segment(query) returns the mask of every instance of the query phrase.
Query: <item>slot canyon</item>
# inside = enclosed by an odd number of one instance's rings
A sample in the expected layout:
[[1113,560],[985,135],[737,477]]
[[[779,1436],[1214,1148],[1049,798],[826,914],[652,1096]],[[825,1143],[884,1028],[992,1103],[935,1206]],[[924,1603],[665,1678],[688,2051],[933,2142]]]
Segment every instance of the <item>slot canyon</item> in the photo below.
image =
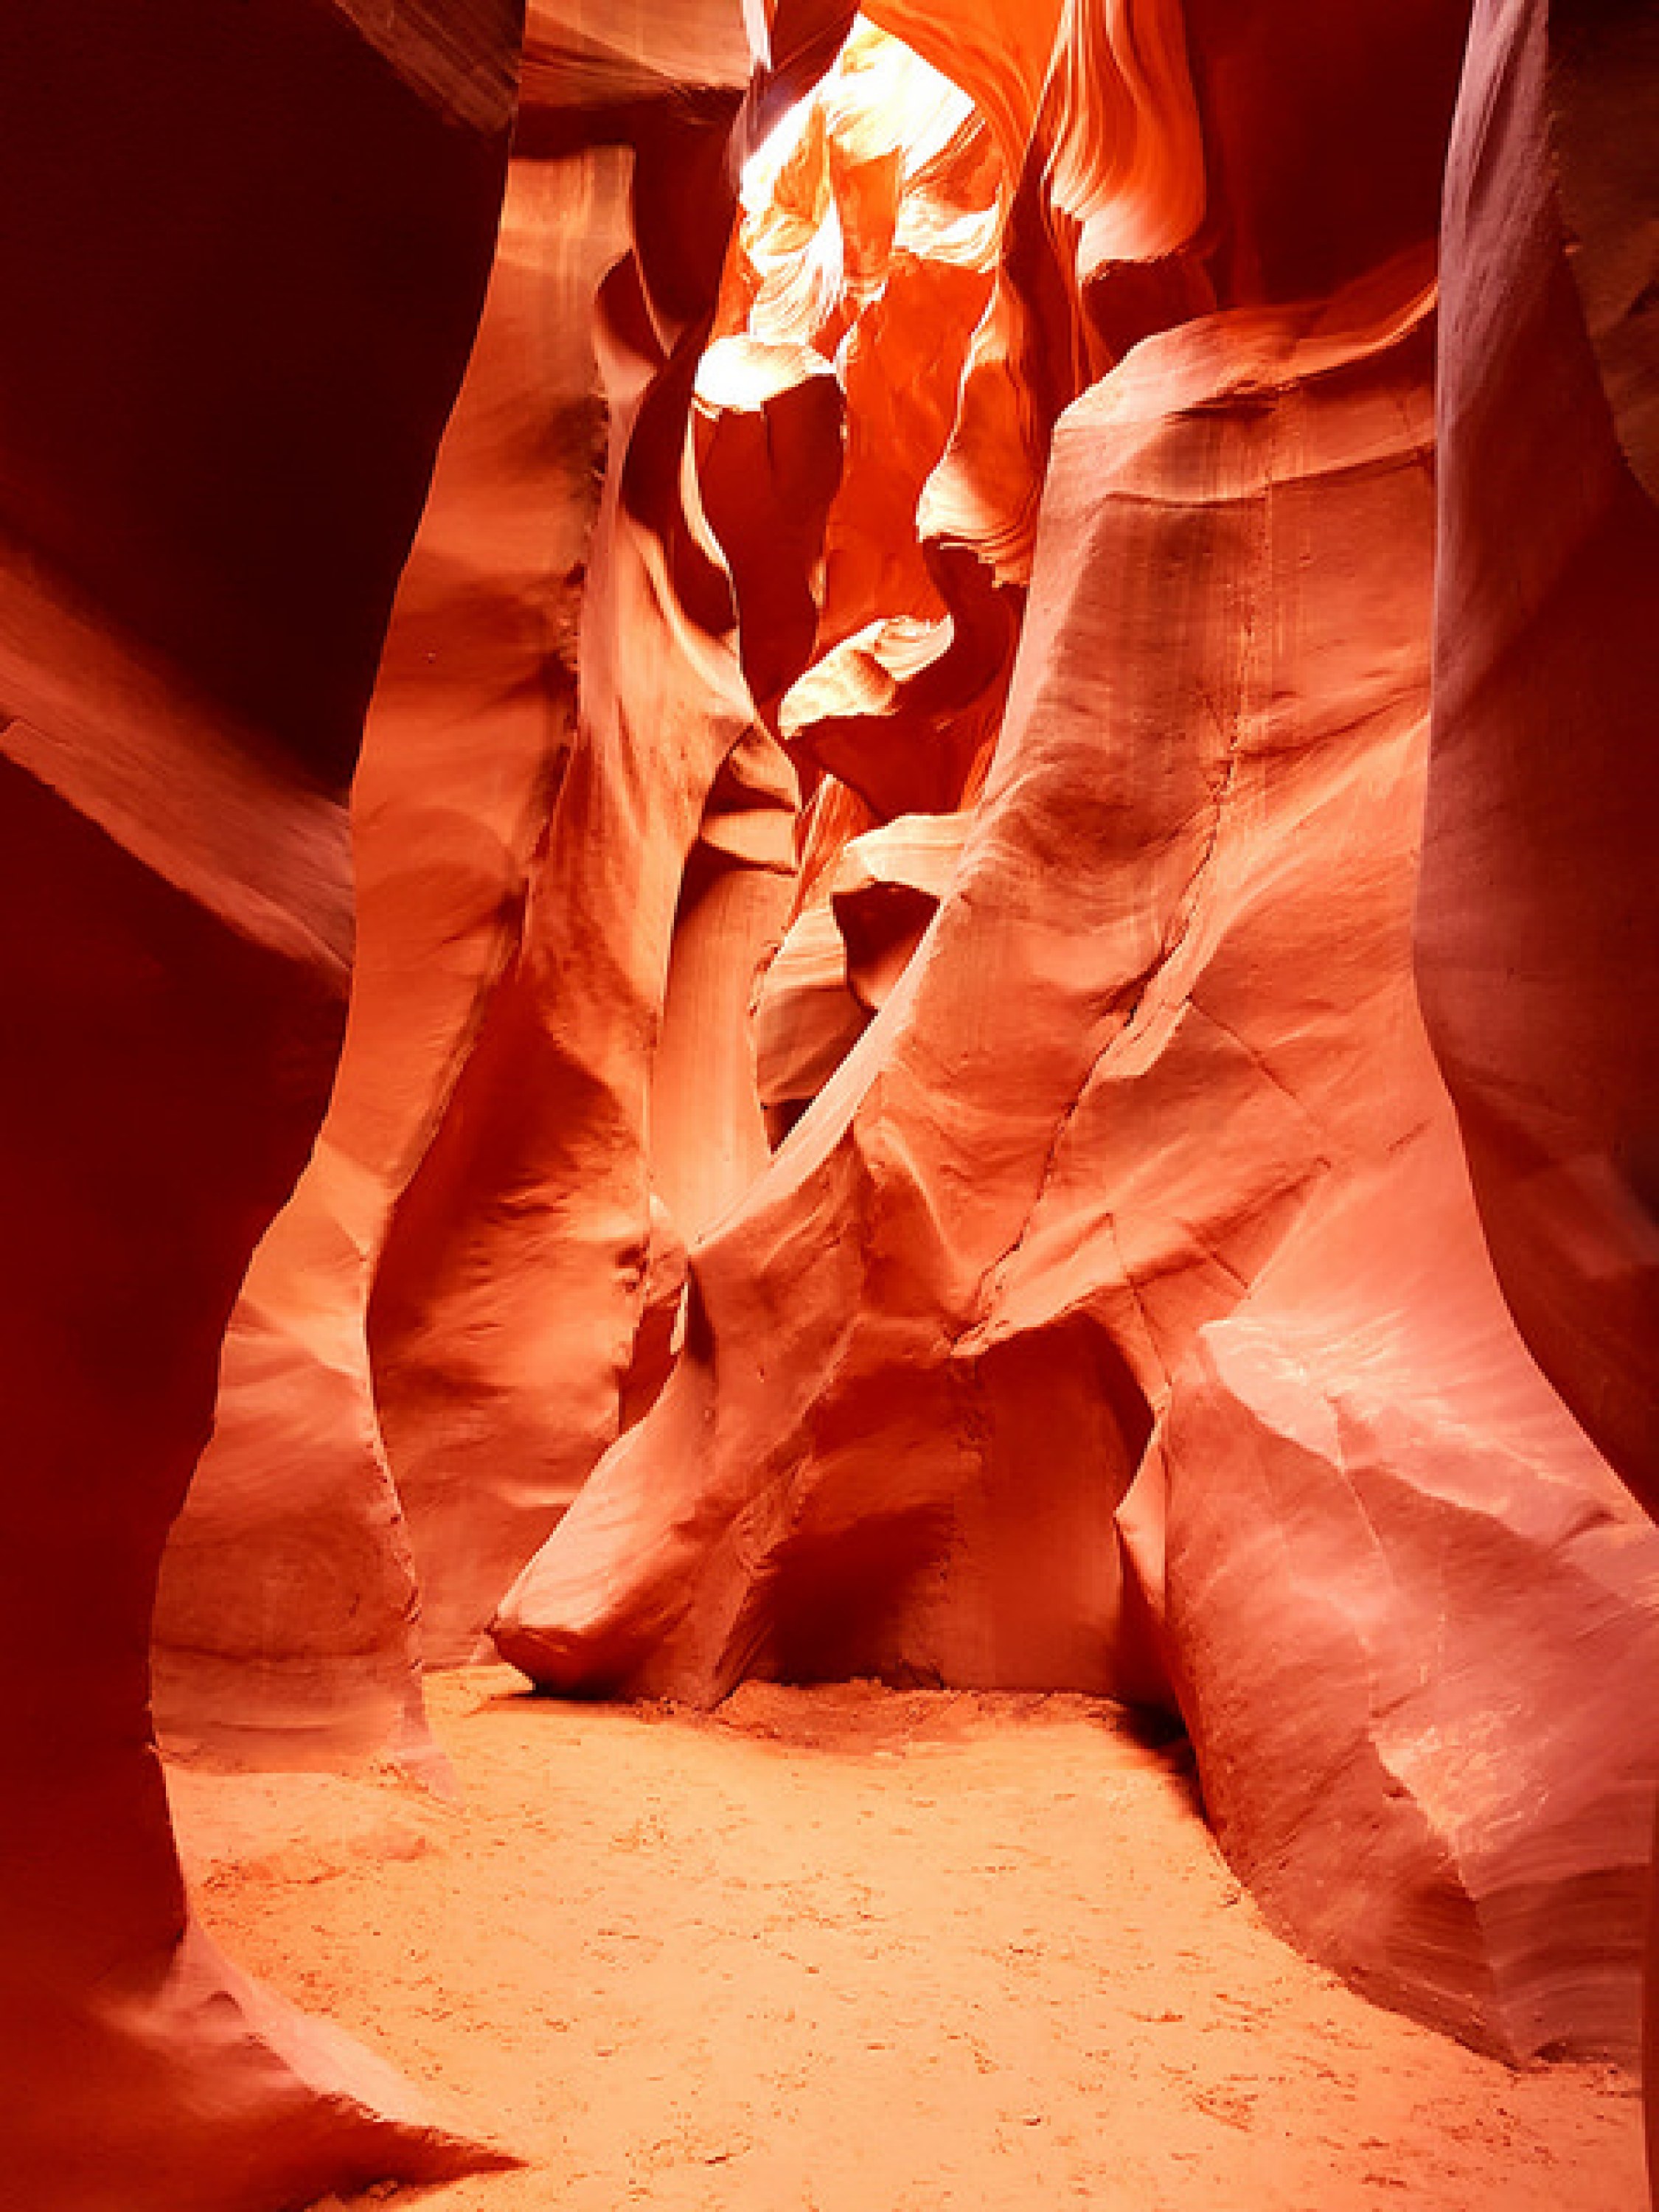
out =
[[1651,0],[10,0],[0,29],[0,2212],[289,2212],[394,2201],[447,2212],[1638,2212],[1659,2200],[1659,1923],[1649,1971],[1659,1721],[1659,15]]

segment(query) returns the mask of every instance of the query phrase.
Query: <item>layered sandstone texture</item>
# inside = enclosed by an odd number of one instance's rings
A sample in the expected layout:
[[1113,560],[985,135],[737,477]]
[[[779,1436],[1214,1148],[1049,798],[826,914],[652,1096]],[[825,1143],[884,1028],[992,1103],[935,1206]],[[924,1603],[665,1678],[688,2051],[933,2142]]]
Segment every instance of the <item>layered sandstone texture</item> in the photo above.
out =
[[[313,1164],[255,1261],[228,1340],[216,1436],[165,1571],[156,1650],[161,1708],[179,1749],[313,1762],[386,1748],[417,1770],[427,1761],[417,1668],[471,1657],[501,1595],[665,1372],[687,1244],[742,1193],[768,1157],[749,1002],[794,902],[798,781],[780,735],[808,768],[850,742],[926,803],[952,803],[989,737],[986,698],[1005,678],[1012,623],[992,592],[958,638],[933,547],[917,543],[917,503],[951,433],[966,352],[991,284],[1004,199],[990,132],[963,91],[867,26],[781,140],[809,125],[794,218],[759,198],[732,254],[731,148],[755,141],[831,63],[851,16],[797,9],[773,27],[754,94],[739,14],[712,4],[588,27],[580,9],[532,8],[502,239],[480,340],[394,619],[353,807],[361,899],[359,963],[340,1083]],[[849,632],[907,633],[921,710],[896,743],[890,716],[775,714],[793,678]],[[859,902],[872,976],[917,935],[938,859],[888,882],[902,836]],[[831,232],[820,282],[793,285],[801,241]],[[902,92],[924,82],[927,126],[905,151]],[[851,325],[847,397],[830,363]],[[609,451],[597,534],[589,487]],[[835,805],[818,842],[837,853]]]
[[[683,1352],[657,1407],[606,1458],[501,1609],[500,1649],[550,1689],[714,1700],[750,1674],[1103,1690],[1179,1705],[1223,1847],[1286,1934],[1377,1994],[1504,2052],[1630,2047],[1657,1727],[1632,1691],[1658,1658],[1659,1542],[1529,1359],[1489,1263],[1455,1115],[1418,1013],[1412,942],[1428,738],[1435,544],[1435,240],[1467,9],[1130,8],[1079,0],[1063,14],[1042,100],[1024,104],[1012,45],[987,80],[929,48],[1003,134],[1001,247],[941,456],[915,512],[929,604],[891,604],[836,634],[833,562],[802,560],[801,504],[756,481],[744,532],[715,516],[737,592],[805,638],[804,590],[819,608],[815,658],[781,696],[776,726],[817,786],[805,832],[799,915],[759,1000],[762,1080],[781,1148],[748,1194],[690,1250]],[[769,453],[793,463],[839,397],[848,427],[841,502],[851,530],[857,313],[782,287],[756,250],[746,320],[707,356],[709,404],[775,416]],[[991,656],[958,714],[991,702],[989,763],[938,775],[939,717],[914,713],[908,624],[964,633],[940,550],[1020,624],[1005,706]],[[828,106],[780,170],[779,202],[814,250],[812,160],[857,178]],[[762,714],[791,664],[741,643]],[[969,397],[1000,434],[997,466],[972,477]],[[836,374],[779,356],[829,330]],[[1638,1330],[1625,1364],[1650,1382],[1654,1340]],[[918,572],[864,555],[877,592]],[[1631,712],[1655,701],[1637,660]]]
[[350,1012],[330,1114],[299,1187],[257,1253],[226,1338],[214,1435],[164,1563],[155,1641],[158,1713],[172,1745],[260,1759],[320,1759],[388,1747],[418,1770],[430,1755],[420,1709],[418,1594],[433,1545],[413,1443],[392,1480],[385,1434],[404,1417],[410,1385],[395,1353],[370,1370],[368,1300],[401,1201],[447,1114],[493,992],[518,949],[532,861],[558,789],[574,725],[580,585],[605,443],[589,327],[593,287],[625,242],[625,154],[605,141],[629,85],[604,84],[599,105],[574,105],[587,81],[540,12],[532,15],[505,203],[480,331],[392,616],[351,801],[358,927]]
[[12,214],[0,238],[0,1390],[7,1410],[0,1516],[0,2111],[4,2203],[40,2212],[256,2212],[389,2174],[429,2179],[489,2160],[365,2051],[264,1992],[222,1959],[189,1915],[150,1732],[147,1644],[162,1543],[210,1426],[220,1342],[253,1244],[295,1182],[322,1114],[344,1019],[352,921],[345,793],[393,591],[476,323],[496,221],[518,37],[509,5],[352,10],[276,0],[231,11],[200,0],[163,9],[57,0],[9,10],[0,33],[0,185]]
[[[1282,1931],[1374,1993],[1504,2054],[1628,2049],[1659,1723],[1633,1689],[1659,1658],[1659,1543],[1615,1479],[1655,1492],[1653,653],[1652,40],[1628,13],[1458,0],[969,0],[584,5],[532,5],[505,218],[477,351],[395,610],[353,805],[360,962],[334,1103],[296,1195],[261,1243],[226,1337],[216,1434],[163,1574],[155,1679],[181,1745],[309,1762],[386,1749],[433,1776],[418,1670],[473,1656],[482,1631],[550,1691],[715,1700],[751,1674],[1100,1691],[1180,1711],[1221,1844]],[[19,532],[91,592],[88,635],[143,640],[164,683],[221,703],[157,728],[230,732],[165,775],[89,741],[75,756],[138,860],[210,907],[190,838],[246,836],[210,867],[306,979],[323,972],[282,917],[345,911],[339,788],[399,550],[418,484],[352,423],[319,445],[313,400],[362,379],[363,414],[391,439],[430,366],[429,442],[465,338],[423,356],[403,325],[446,312],[401,216],[382,279],[327,315],[326,357],[261,366],[305,461],[266,429],[240,465],[306,520],[301,560],[216,454],[155,555],[161,461],[135,398],[99,420],[123,462],[97,509],[83,451],[30,446],[63,547],[31,508]],[[337,960],[316,1012],[224,1112],[155,1107],[146,1143],[204,1180],[189,1200],[150,1174],[145,1264],[223,1239],[199,1381],[246,1251],[305,1152],[340,1020]],[[353,15],[348,52],[448,122],[428,196],[502,128],[479,7]],[[67,1160],[103,1157],[63,1107],[84,1041],[126,1032],[63,1015],[94,968],[73,962],[35,1013],[70,1073],[41,1112]],[[231,317],[161,411],[179,445],[204,391],[245,427],[251,331]],[[230,1133],[252,1146],[305,1067],[309,1087],[255,1206],[209,1175]],[[186,275],[137,282],[124,264],[112,298],[180,315]],[[103,712],[152,679],[100,665],[64,630]],[[282,746],[311,748],[298,811],[263,798]],[[164,1314],[123,1247],[81,1273]],[[188,535],[216,517],[260,587]],[[236,1023],[179,1067],[231,1066]],[[204,252],[198,213],[151,252]],[[224,986],[256,1048],[258,993]]]
[[[916,512],[957,419],[956,387],[991,280],[1004,201],[991,137],[969,97],[917,57],[866,30],[836,63],[850,10],[784,9],[767,32],[754,84],[736,13],[706,6],[635,28],[631,92],[564,117],[558,143],[621,135],[629,157],[629,250],[600,283],[590,324],[609,424],[606,475],[586,572],[574,721],[506,968],[484,1001],[446,1105],[373,1256],[367,1333],[374,1406],[418,1568],[423,1656],[440,1664],[471,1656],[498,1601],[621,1431],[653,1401],[669,1365],[688,1247],[745,1193],[769,1158],[749,1004],[795,903],[800,779],[826,773],[788,699],[799,677],[848,635],[908,623],[933,637],[931,724],[921,735],[877,730],[896,763],[918,763],[931,805],[954,805],[988,732],[982,696],[1006,672],[1012,623],[1000,606],[959,638]],[[787,177],[799,203],[781,241],[769,205],[741,227],[733,163],[829,71]],[[580,33],[532,15],[520,149],[535,149],[541,82],[590,98]],[[927,81],[924,143],[902,148],[884,82]],[[796,284],[799,251],[835,234],[815,279]]]
[[553,1526],[635,1405],[660,1382],[686,1238],[760,1166],[765,1148],[743,1018],[754,970],[788,885],[793,793],[775,748],[755,726],[738,664],[729,593],[681,469],[694,369],[714,306],[731,210],[726,145],[749,75],[739,14],[711,7],[636,20],[637,92],[599,119],[628,145],[629,251],[606,273],[588,316],[609,422],[608,460],[584,589],[578,710],[556,795],[531,866],[518,941],[489,1002],[443,1120],[391,1225],[369,1304],[369,1344],[387,1447],[421,1560],[427,1657],[440,1662],[471,1656],[503,1584]]
[[[618,677],[594,651],[577,696],[582,590],[608,444],[617,479],[629,465],[629,419],[675,349],[639,357],[629,317],[691,317],[690,357],[713,295],[729,212],[718,163],[750,67],[739,10],[714,5],[620,11],[596,29],[585,9],[553,1],[531,8],[502,229],[480,335],[394,616],[352,805],[360,906],[357,968],[339,1085],[307,1175],[258,1253],[229,1333],[215,1439],[167,1560],[156,1644],[161,1714],[179,1749],[313,1764],[384,1749],[436,1778],[419,1706],[419,1666],[469,1658],[502,1588],[540,1543],[637,1398],[660,1379],[685,1234],[765,1157],[744,1024],[750,985],[788,873],[787,787],[753,743],[712,791],[744,724],[708,703],[701,673],[679,682],[708,741],[688,758],[685,715],[658,711],[657,622],[670,682],[681,620],[672,577],[627,581],[629,549],[659,526],[610,524],[592,552],[593,598],[631,589],[642,603]],[[673,1218],[646,1165],[650,1109]],[[711,1089],[708,1039],[728,1040],[729,1074]],[[674,1093],[702,1142],[673,1144]],[[685,224],[706,234],[699,267],[687,260]],[[676,528],[673,485],[650,494]]]
[[1436,727],[1419,924],[1425,1005],[1468,1144],[1476,1191],[1504,1287],[1526,1337],[1565,1398],[1650,1511],[1659,1515],[1659,791],[1653,757],[1659,642],[1659,23],[1641,9],[1509,4],[1481,8],[1472,39],[1465,108],[1449,167],[1443,347],[1442,563],[1436,641]]

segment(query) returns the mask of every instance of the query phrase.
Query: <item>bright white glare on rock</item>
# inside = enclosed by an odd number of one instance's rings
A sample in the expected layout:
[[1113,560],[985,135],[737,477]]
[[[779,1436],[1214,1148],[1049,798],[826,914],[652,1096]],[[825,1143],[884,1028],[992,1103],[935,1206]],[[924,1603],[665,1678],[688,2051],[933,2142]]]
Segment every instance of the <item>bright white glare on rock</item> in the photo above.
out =
[[788,110],[744,166],[740,200],[747,216],[763,211],[775,194],[783,171],[808,134],[815,112],[822,115],[831,136],[854,147],[858,158],[869,161],[888,152],[901,157],[902,176],[912,177],[939,155],[975,113],[973,102],[963,91],[904,44],[860,16],[857,17],[836,64],[808,96]]

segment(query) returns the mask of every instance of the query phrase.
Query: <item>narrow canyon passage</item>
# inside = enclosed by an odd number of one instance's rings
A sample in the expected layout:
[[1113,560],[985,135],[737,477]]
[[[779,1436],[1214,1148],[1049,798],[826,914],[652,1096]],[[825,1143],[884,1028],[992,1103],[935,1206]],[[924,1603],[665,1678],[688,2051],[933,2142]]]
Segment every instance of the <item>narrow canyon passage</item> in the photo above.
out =
[[1539,0],[28,0],[0,11],[0,2212],[308,2212],[397,2199],[451,2212],[1659,2212],[1659,7]]
[[1612,2068],[1561,2065],[1518,2074],[1365,2002],[1276,1940],[1196,1819],[1184,1743],[1146,1745],[1109,1704],[1083,1698],[747,1686],[718,1714],[536,1702],[509,1668],[435,1678],[433,1722],[464,1793],[450,1805],[393,1780],[172,1771],[173,1802],[203,1916],[214,1934],[289,1997],[335,2017],[529,2158],[526,2170],[424,2191],[383,2185],[368,2197],[453,2212],[1028,2212],[1049,2204],[1114,2212],[1357,2212],[1409,2203],[1415,2212],[1620,2212],[1643,2201],[1636,2087]]

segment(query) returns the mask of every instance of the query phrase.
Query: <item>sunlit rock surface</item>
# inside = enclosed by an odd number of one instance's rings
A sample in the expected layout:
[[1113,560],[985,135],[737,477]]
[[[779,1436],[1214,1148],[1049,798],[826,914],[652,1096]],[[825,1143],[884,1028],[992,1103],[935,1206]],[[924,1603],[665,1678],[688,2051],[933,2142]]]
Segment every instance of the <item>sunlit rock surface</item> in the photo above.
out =
[[[580,588],[604,447],[590,331],[593,287],[625,240],[626,155],[586,113],[552,101],[588,81],[568,58],[556,70],[549,51],[559,26],[538,9],[531,17],[526,95],[480,333],[394,612],[351,801],[358,915],[351,1014],[328,1121],[301,1185],[259,1249],[226,1339],[215,1433],[164,1565],[155,1639],[158,1711],[172,1741],[246,1758],[314,1759],[388,1749],[416,1769],[428,1758],[419,1697],[420,1590],[441,1598],[447,1533],[417,1412],[424,1385],[394,1338],[370,1370],[368,1301],[400,1201],[443,1124],[495,988],[520,944],[530,868],[559,786],[574,723]],[[639,88],[604,80],[608,100]]]
[[[711,732],[708,761],[682,762],[683,730],[653,696],[654,656],[625,656],[620,690],[641,689],[629,721],[602,653],[589,654],[584,702],[576,700],[582,587],[604,462],[606,380],[620,474],[629,416],[664,362],[638,360],[628,302],[659,288],[646,313],[707,314],[730,220],[718,162],[750,66],[738,12],[714,6],[615,15],[597,32],[579,9],[532,8],[502,233],[479,342],[396,612],[353,803],[362,905],[358,973],[340,1085],[312,1169],[259,1254],[229,1337],[215,1443],[170,1553],[157,1638],[162,1711],[176,1740],[234,1755],[316,1761],[386,1750],[417,1769],[427,1759],[417,1667],[469,1657],[503,1585],[548,1533],[594,1459],[661,1379],[686,1237],[759,1168],[766,1151],[744,1023],[757,960],[782,927],[793,783],[748,726],[747,693],[710,703],[708,675],[732,664],[728,602],[683,614],[673,574],[628,585],[670,639],[712,618],[717,635],[678,690]],[[635,540],[613,504],[593,564],[601,600]],[[620,333],[596,332],[595,288],[633,236],[636,256],[608,283]],[[578,991],[568,944],[582,935],[616,951]],[[673,181],[691,160],[714,191],[707,206]],[[684,222],[707,233],[701,281],[686,262]],[[708,1038],[730,1042],[725,1084],[711,1081]],[[654,937],[641,877],[659,873]],[[650,1172],[643,1112],[653,1068]]]
[[[532,7],[507,216],[477,350],[397,607],[354,802],[361,958],[339,1087],[298,1194],[262,1243],[225,1340],[217,1431],[164,1575],[155,1674],[180,1741],[262,1759],[427,1758],[417,1669],[468,1658],[482,1632],[550,1690],[714,1699],[756,1674],[1101,1690],[1180,1711],[1221,1844],[1286,1936],[1378,1996],[1505,2054],[1628,2049],[1659,1723],[1650,1717],[1659,1542],[1614,1477],[1655,1503],[1654,586],[1652,40],[1629,12],[1468,0],[1081,0],[575,5]],[[236,1099],[167,1123],[189,1205],[156,1173],[141,1241],[163,1258],[196,1205],[218,1270],[196,1327],[193,1412],[244,1255],[302,1160],[340,1024],[346,902],[338,787],[397,567],[369,440],[328,441],[330,526],[266,536],[250,574],[152,530],[164,440],[99,507],[83,453],[46,409],[23,424],[18,538],[80,593],[24,625],[86,673],[14,706],[7,757],[272,957],[305,986],[268,1069],[255,981],[223,987],[249,1024],[173,1054]],[[359,64],[483,140],[501,128],[502,51],[468,52],[476,9],[353,10]],[[99,738],[111,700],[153,698],[167,746],[226,726],[161,778]],[[206,1195],[228,1129],[258,1142],[298,1092],[252,1202]],[[194,507],[254,539],[223,460]],[[177,444],[229,369],[162,407]],[[52,1025],[88,979],[73,963],[29,1018]],[[52,1095],[64,1159],[101,1157]],[[252,473],[299,495],[277,438]]]
[[724,159],[748,70],[731,65],[728,12],[706,8],[709,36],[659,57],[646,14],[634,26],[637,78],[632,99],[569,127],[619,137],[629,151],[631,251],[605,276],[591,324],[610,419],[609,465],[586,579],[578,712],[552,805],[529,873],[522,925],[436,1133],[400,1204],[380,1255],[368,1313],[371,1351],[390,1458],[424,1570],[422,1597],[426,1656],[441,1662],[471,1656],[501,1588],[552,1527],[629,1413],[661,1380],[680,1249],[763,1164],[766,1150],[744,1015],[758,960],[781,929],[793,866],[793,778],[773,740],[757,726],[738,663],[729,584],[683,478],[694,370],[714,313],[733,206]]
[[441,39],[368,42],[345,12],[318,4],[147,9],[70,0],[10,11],[0,33],[0,283],[8,330],[0,360],[0,1273],[6,1443],[0,1482],[0,2112],[5,2202],[38,2212],[260,2212],[389,2175],[429,2179],[490,2161],[364,2051],[263,1992],[218,1955],[189,1917],[150,1732],[147,1642],[162,1544],[210,1425],[219,1346],[251,1250],[302,1166],[325,1105],[344,1018],[352,920],[345,793],[387,613],[477,319],[497,212],[518,35],[510,5],[474,4],[446,22]]
[[[1659,1731],[1621,1689],[1652,1667],[1659,1544],[1529,1362],[1487,1261],[1455,1121],[1415,1006],[1411,938],[1427,744],[1434,527],[1433,234],[1467,11],[1452,5],[1352,13],[1144,11],[1068,9],[1008,246],[1005,373],[1069,331],[1071,371],[1051,372],[1027,446],[1053,421],[1019,656],[988,782],[908,969],[862,998],[832,884],[870,820],[846,815],[760,1002],[763,1084],[787,1142],[751,1194],[692,1252],[684,1352],[657,1409],[607,1460],[501,1609],[500,1648],[550,1687],[714,1698],[751,1672],[1085,1686],[1180,1703],[1223,1844],[1288,1935],[1380,1995],[1508,2053],[1632,2045],[1642,1869]],[[796,686],[860,699],[830,661]]]

